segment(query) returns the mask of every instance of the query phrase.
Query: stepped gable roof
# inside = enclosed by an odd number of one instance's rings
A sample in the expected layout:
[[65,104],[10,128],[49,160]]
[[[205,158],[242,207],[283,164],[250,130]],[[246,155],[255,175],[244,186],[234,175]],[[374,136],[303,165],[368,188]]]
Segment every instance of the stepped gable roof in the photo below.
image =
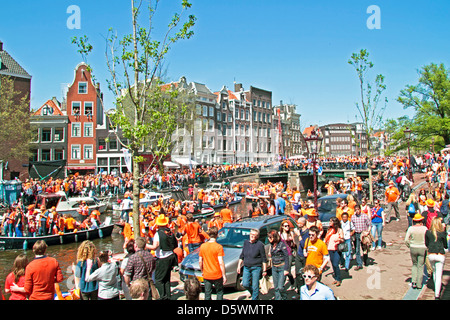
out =
[[0,74],[5,75],[31,79],[31,75],[13,58],[12,57],[7,51],[3,50],[3,44],[0,40]]

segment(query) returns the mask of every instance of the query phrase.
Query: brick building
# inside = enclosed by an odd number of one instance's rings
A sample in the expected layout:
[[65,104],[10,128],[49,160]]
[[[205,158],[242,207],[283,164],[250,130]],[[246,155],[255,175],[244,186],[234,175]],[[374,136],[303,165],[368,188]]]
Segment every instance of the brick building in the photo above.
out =
[[[99,85],[94,84],[89,71],[85,63],[80,63],[75,69],[73,82],[68,89],[66,99],[66,104],[68,120],[68,145],[67,166],[68,174],[75,173],[83,174],[94,173],[96,169],[97,162],[96,157],[97,150],[96,129],[97,125],[103,124],[104,118],[103,112],[102,95]],[[120,147],[116,146],[117,150]]]
[[[2,77],[8,77],[12,79],[14,84],[14,90],[21,93],[15,98],[18,100],[26,97],[28,102],[26,106],[26,110],[28,113],[30,109],[31,83],[32,77],[4,48],[3,42],[0,41],[0,82]],[[3,168],[0,171],[3,175],[0,179],[12,180],[17,177],[22,180],[28,178],[28,157],[24,157],[23,159],[2,159],[5,163],[0,164]],[[28,123],[23,125],[29,125]]]

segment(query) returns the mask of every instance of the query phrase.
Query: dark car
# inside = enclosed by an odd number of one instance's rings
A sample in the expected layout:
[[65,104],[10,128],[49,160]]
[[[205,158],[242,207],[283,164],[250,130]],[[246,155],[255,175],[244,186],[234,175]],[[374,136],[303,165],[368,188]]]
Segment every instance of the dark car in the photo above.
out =
[[[283,219],[289,219],[293,226],[297,227],[296,223],[291,217],[283,215],[270,216],[265,215],[252,218],[245,218],[233,223],[227,224],[219,231],[217,242],[223,246],[225,255],[224,259],[227,281],[225,284],[226,287],[235,287],[238,291],[243,290],[241,278],[242,272],[237,275],[237,267],[240,255],[243,247],[244,241],[249,239],[251,229],[258,229],[260,232],[259,240],[265,244],[266,254],[269,252],[270,246],[267,236],[272,229],[279,230]],[[187,277],[197,277],[202,282],[202,273],[199,267],[199,249],[197,249],[184,258],[180,265],[180,278],[183,282]]]
[[336,211],[337,207],[336,200],[337,198],[346,199],[347,199],[348,194],[332,194],[334,195],[329,195],[322,197],[318,199],[318,205],[319,219],[322,223],[324,229],[328,229],[329,225],[330,218],[335,217],[336,215]]

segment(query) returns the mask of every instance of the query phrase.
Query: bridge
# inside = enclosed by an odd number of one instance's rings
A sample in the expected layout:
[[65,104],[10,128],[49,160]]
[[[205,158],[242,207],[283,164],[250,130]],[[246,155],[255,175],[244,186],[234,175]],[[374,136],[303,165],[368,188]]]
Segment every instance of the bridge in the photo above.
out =
[[[265,183],[269,181],[272,182],[281,182],[285,183],[289,182],[291,186],[297,186],[301,192],[302,191],[313,190],[313,174],[305,170],[279,170],[272,168],[262,168],[260,172],[256,173],[233,176],[227,177],[232,181],[239,180],[239,182],[248,182]],[[344,179],[351,176],[358,176],[364,179],[369,178],[376,175],[384,170],[378,169],[324,169],[320,175],[316,171],[317,176],[318,186],[320,188],[330,180],[334,181],[342,178]]]

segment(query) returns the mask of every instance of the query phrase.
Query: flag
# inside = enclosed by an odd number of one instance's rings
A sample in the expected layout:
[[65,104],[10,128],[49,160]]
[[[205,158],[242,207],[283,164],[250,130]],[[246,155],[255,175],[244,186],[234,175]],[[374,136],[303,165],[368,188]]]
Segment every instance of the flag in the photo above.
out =
[[122,149],[122,150],[124,154],[124,158],[126,166],[129,172],[132,172],[132,165],[131,154],[128,149],[124,149],[126,148]]

